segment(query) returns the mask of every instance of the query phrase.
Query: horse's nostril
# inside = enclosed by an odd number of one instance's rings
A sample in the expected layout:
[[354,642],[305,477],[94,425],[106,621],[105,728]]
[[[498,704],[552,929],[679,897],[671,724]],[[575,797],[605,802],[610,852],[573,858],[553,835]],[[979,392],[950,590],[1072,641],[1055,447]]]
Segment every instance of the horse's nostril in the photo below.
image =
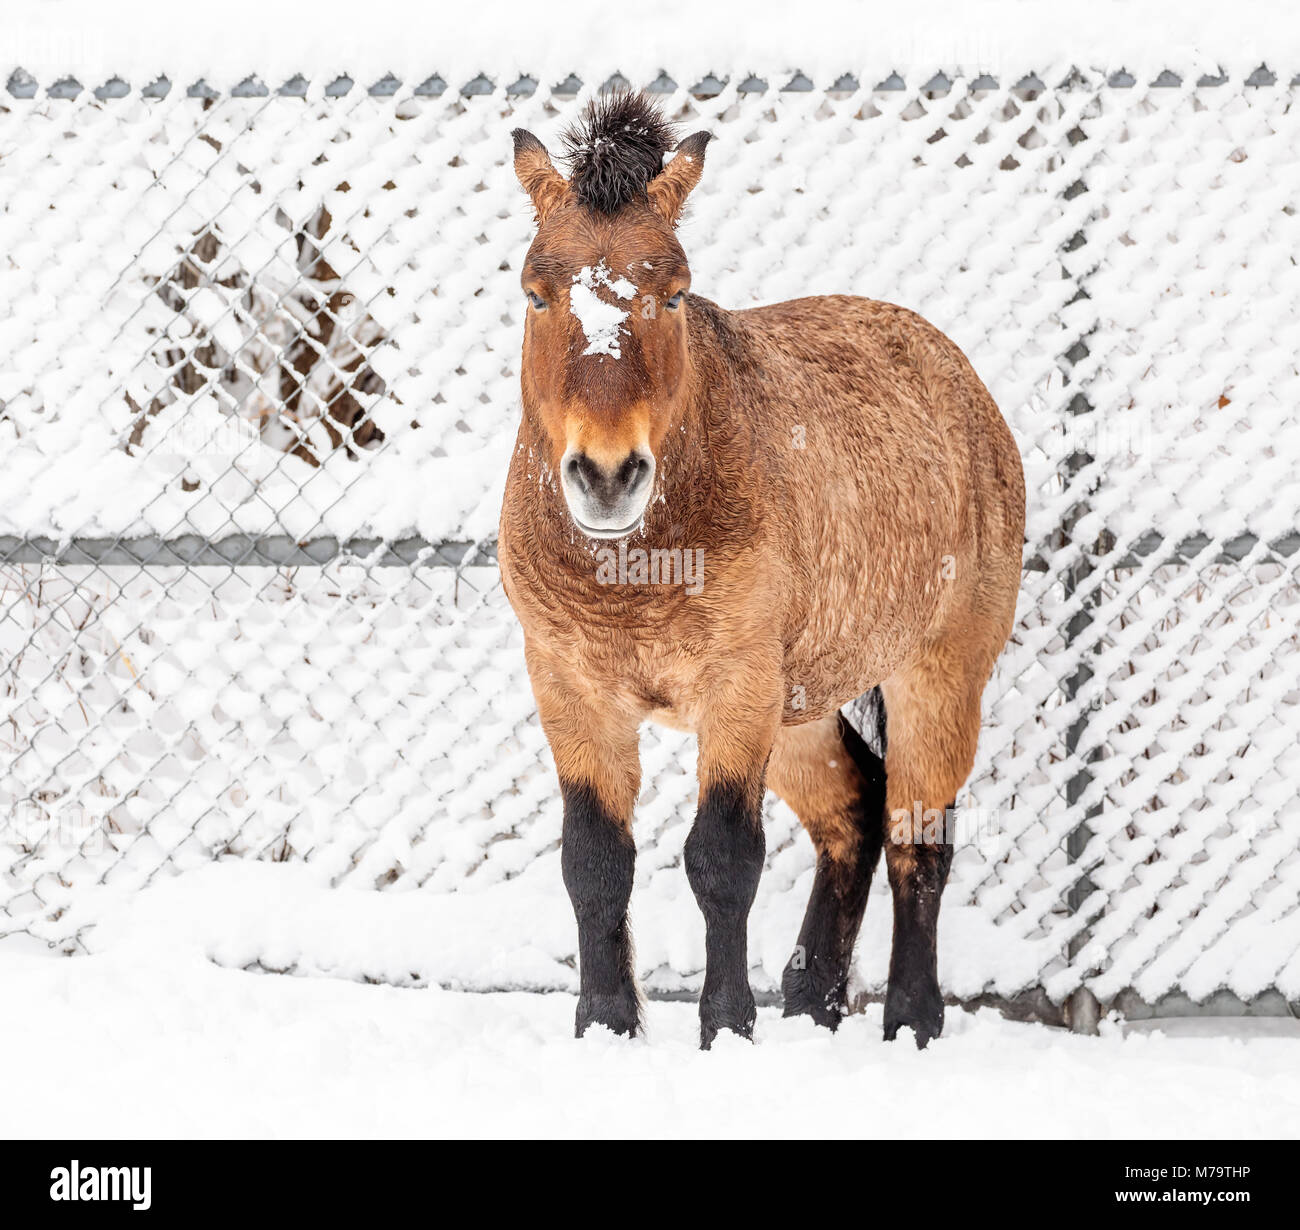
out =
[[566,476],[578,489],[583,495],[590,494],[590,485],[583,462],[590,465],[584,455],[578,455],[570,458],[566,465]]
[[654,470],[653,462],[642,453],[630,453],[619,466],[605,469],[584,453],[575,453],[563,462],[563,474],[566,485],[581,498],[602,506],[615,507],[645,487]]
[[644,456],[631,453],[620,468],[618,475],[618,482],[627,493],[633,493],[643,485],[651,471],[650,463]]

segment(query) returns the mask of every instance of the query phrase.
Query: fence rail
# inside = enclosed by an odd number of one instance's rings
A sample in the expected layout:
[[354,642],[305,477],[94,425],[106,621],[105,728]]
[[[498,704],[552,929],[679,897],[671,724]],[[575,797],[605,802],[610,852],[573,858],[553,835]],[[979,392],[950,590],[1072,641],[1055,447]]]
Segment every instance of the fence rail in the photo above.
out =
[[340,540],[331,536],[295,542],[286,536],[228,535],[214,542],[194,534],[167,539],[157,537],[77,539],[61,542],[49,537],[34,538],[0,537],[0,563],[57,566],[95,565],[104,566],[248,566],[301,567],[320,566],[341,558],[362,560],[370,567],[453,567],[496,562],[496,542],[430,542],[416,536],[392,540],[374,538]]
[[[341,540],[331,537],[294,541],[285,536],[229,535],[216,541],[188,534],[177,538],[131,538],[71,539],[0,537],[0,563],[48,565],[114,565],[263,566],[284,567],[320,566],[340,558],[363,560],[369,567],[455,567],[477,563],[496,563],[496,541],[429,541],[416,536],[387,541],[376,537]],[[1266,552],[1255,552],[1261,541],[1257,535],[1245,533],[1217,542],[1201,532],[1167,544],[1164,535],[1154,529],[1134,540],[1130,551],[1113,563],[1115,568],[1133,568],[1160,551],[1162,563],[1186,562],[1197,559],[1212,545],[1218,547],[1211,560],[1216,563],[1238,563],[1257,553],[1261,559],[1278,562],[1300,552],[1300,530],[1283,534],[1264,544]],[[1038,556],[1026,563],[1025,567],[1042,572],[1046,566]]]
[[[573,933],[560,885],[555,785],[495,568],[495,511],[517,412],[520,262],[532,225],[507,160],[515,125],[552,139],[597,84],[500,77],[260,82],[220,93],[203,83],[39,82],[15,70],[0,111],[0,441],[0,935],[93,950],[99,926],[137,909],[194,929],[231,964],[481,988],[573,985]],[[1143,83],[1123,70],[1041,65],[1023,74],[856,72],[823,83],[721,72],[683,88],[667,70],[645,84],[677,118],[719,135],[683,234],[698,290],[727,306],[845,290],[914,306],[962,344],[1011,421],[1025,458],[1030,514],[1018,626],[988,692],[980,758],[958,812],[967,827],[946,899],[941,972],[948,997],[1089,1029],[1102,1011],[1295,1012],[1300,1003],[1300,753],[1300,551],[1297,422],[1299,76],[1263,66],[1243,79],[1171,68]],[[679,863],[694,796],[690,742],[648,729],[637,827],[640,963],[652,994],[689,994],[702,971],[702,940]],[[808,893],[812,852],[786,808],[769,803],[769,861],[753,920],[754,983],[773,994]],[[888,945],[888,893],[875,892],[858,952],[862,995],[879,993]]]

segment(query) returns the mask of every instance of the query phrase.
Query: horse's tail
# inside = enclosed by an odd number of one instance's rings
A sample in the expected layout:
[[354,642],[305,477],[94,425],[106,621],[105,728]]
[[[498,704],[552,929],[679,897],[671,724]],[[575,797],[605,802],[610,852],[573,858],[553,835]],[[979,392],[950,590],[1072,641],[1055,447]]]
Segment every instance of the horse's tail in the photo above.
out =
[[879,687],[875,687],[844,706],[841,711],[844,729],[844,741],[860,772],[870,781],[880,774],[883,782],[884,764],[887,748],[887,718],[883,696]]

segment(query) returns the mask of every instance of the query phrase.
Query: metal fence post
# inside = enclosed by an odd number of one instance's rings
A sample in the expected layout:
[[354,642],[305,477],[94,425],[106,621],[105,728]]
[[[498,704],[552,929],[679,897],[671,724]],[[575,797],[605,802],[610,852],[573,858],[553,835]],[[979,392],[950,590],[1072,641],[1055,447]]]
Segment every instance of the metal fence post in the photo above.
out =
[[[1094,673],[1089,663],[1093,641],[1081,639],[1094,620],[1086,608],[1097,604],[1091,599],[1068,622],[1063,630],[1067,647],[1078,647],[1077,668],[1062,682],[1066,702],[1073,701]],[[1065,383],[1076,385],[1067,409],[1070,422],[1098,411],[1088,395],[1087,385],[1074,379],[1074,370],[1089,354],[1088,337],[1095,331],[1091,327],[1071,342],[1063,357]],[[1091,991],[1081,986],[1068,997],[1065,1006],[1065,1020],[1073,1032],[1097,1034],[1101,1008]],[[1098,568],[1089,556],[1100,555],[1103,545],[1100,541],[1065,571],[1063,581],[1066,598],[1077,592]],[[1101,805],[1093,804],[1066,839],[1066,856],[1072,864],[1080,859],[1093,833],[1086,821],[1101,813]],[[1076,524],[1089,512],[1092,488],[1086,488],[1064,516],[1058,533],[1061,547],[1073,541]],[[1062,478],[1067,488],[1095,458],[1090,451],[1078,446],[1066,458]],[[1070,886],[1066,902],[1069,913],[1077,914],[1096,887],[1084,872]],[[1085,766],[1067,780],[1065,795],[1068,807],[1075,806],[1094,778]],[[1074,755],[1090,722],[1091,712],[1086,708],[1071,724],[1064,737],[1067,754]],[[1065,955],[1072,963],[1088,941],[1086,928],[1068,942]],[[1075,292],[1069,304],[1089,299],[1086,271],[1075,274]],[[1083,227],[1065,243],[1067,253],[1087,247],[1086,219]],[[1066,188],[1064,197],[1068,201],[1089,191],[1082,175]],[[1065,137],[1072,147],[1087,140],[1087,134],[1077,125]],[[1076,70],[1063,84],[1063,88],[1091,88]],[[1097,759],[1098,753],[1094,750],[1087,760]]]

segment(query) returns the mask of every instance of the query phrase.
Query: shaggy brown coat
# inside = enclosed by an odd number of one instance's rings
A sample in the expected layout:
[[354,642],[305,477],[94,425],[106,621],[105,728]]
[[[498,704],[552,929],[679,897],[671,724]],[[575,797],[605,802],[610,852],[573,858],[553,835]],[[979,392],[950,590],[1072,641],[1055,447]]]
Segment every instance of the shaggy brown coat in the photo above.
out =
[[[706,137],[697,133],[644,191],[609,214],[585,205],[533,137],[517,135],[516,169],[536,208],[540,226],[523,270],[523,285],[548,307],[529,311],[523,354],[523,414],[500,522],[499,556],[505,589],[524,629],[529,674],[561,782],[588,787],[611,822],[627,830],[639,789],[638,728],[647,718],[698,734],[701,808],[712,790],[734,792],[737,824],[753,824],[765,785],[787,801],[808,828],[831,886],[842,896],[869,874],[887,817],[950,807],[973,764],[980,721],[980,695],[1013,624],[1021,565],[1025,494],[1018,449],[991,396],[957,346],[913,311],[863,298],[827,295],[732,312],[693,294],[674,312],[662,308],[691,276],[673,229],[687,194],[701,175]],[[703,586],[602,584],[594,543],[574,525],[556,476],[566,447],[613,465],[641,446],[656,460],[654,495],[628,546],[703,550]],[[894,964],[920,961],[921,974],[892,969],[893,1028],[911,1023],[922,1043],[942,1025],[934,963],[933,917],[951,853],[895,838],[884,842],[897,912]],[[620,361],[601,362],[583,352],[583,334],[566,301],[576,273],[602,260],[661,310],[629,313]],[[878,687],[887,717],[884,816],[860,817],[871,768],[847,749],[839,707]],[[830,991],[842,1001],[848,955],[837,953]]]

